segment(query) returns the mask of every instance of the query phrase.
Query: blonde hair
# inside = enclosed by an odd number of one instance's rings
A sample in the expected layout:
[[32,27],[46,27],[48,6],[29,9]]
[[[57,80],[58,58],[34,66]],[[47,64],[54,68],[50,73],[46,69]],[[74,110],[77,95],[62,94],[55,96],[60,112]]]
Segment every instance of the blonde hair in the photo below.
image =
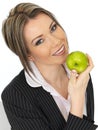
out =
[[32,71],[28,60],[28,50],[26,46],[23,34],[23,30],[25,25],[28,21],[28,20],[33,18],[35,17],[42,12],[49,16],[51,18],[60,26],[60,25],[52,13],[41,7],[35,4],[31,3],[21,3],[17,5],[16,4],[15,8],[11,9],[11,10],[8,17],[3,23],[2,30],[5,41],[7,45],[15,54],[19,56],[21,62],[25,70],[28,72],[29,71],[27,70]]

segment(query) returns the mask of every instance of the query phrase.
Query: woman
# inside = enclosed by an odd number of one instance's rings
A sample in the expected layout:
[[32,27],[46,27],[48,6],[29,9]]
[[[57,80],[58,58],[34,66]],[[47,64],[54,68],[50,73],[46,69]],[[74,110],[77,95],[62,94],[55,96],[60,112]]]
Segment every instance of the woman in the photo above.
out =
[[7,115],[9,121],[11,125],[11,130],[94,130],[98,127],[94,123],[93,118],[94,120],[93,97],[93,93],[92,82],[89,74],[93,67],[92,59],[88,56],[89,61],[89,65],[86,70],[77,77],[77,73],[74,69],[69,75],[69,73],[64,64],[68,53],[68,44],[66,35],[64,30],[53,15],[53,14],[39,6],[31,3],[19,3],[15,8],[10,11],[8,18],[4,21],[2,29],[5,41],[7,45],[15,54],[19,56],[21,62],[24,68],[7,86],[2,93],[2,99],[5,111]]

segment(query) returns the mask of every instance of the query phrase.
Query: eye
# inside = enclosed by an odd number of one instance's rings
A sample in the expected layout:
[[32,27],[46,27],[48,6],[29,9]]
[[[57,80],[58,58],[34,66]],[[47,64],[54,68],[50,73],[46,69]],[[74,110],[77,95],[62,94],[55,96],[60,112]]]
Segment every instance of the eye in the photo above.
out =
[[44,42],[44,40],[43,39],[39,39],[35,44],[37,46]]
[[57,25],[58,24],[54,23],[51,28],[51,32],[53,32],[57,29]]

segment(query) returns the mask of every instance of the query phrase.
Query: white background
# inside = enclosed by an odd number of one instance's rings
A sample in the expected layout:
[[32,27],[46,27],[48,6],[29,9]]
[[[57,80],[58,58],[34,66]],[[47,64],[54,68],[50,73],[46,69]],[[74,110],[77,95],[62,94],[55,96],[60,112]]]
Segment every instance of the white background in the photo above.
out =
[[[3,0],[1,4],[0,2],[0,29],[1,31],[2,22],[8,15],[9,10],[14,6],[20,2],[33,2],[37,4],[38,4],[54,13],[58,20],[65,30],[67,34],[70,48],[70,51],[77,50],[79,50],[84,51],[84,52],[89,54],[93,59],[95,67],[94,68],[91,73],[93,81],[95,97],[95,120],[98,125],[98,100],[97,102],[98,94],[98,74],[97,76],[98,70],[98,45],[97,47],[98,41],[98,0],[23,0]],[[2,36],[2,34],[0,31],[0,95],[4,88],[16,74],[18,74],[22,68],[21,64],[17,56],[12,53],[6,46]]]

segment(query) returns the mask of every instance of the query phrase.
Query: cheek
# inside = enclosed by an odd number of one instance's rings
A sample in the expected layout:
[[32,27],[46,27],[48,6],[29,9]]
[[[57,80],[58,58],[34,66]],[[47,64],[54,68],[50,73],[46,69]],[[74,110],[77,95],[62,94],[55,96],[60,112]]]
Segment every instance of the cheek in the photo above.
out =
[[48,57],[49,57],[49,49],[45,48],[39,48],[41,49],[37,48],[39,49],[32,50],[31,54],[34,58],[35,59],[44,59]]
[[66,44],[67,44],[67,40],[66,33],[62,31],[61,31],[57,34],[59,34],[58,37],[60,39]]

